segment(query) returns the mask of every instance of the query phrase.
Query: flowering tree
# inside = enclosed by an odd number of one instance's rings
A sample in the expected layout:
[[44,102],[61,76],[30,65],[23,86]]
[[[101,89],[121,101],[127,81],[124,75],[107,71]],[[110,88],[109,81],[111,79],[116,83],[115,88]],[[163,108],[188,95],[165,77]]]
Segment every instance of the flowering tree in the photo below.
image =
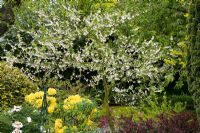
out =
[[[55,3],[30,1],[23,5],[24,11],[22,12],[18,11],[16,18],[16,25],[11,29],[11,33],[13,33],[17,39],[17,43],[14,44],[10,41],[5,40],[5,44],[10,46],[12,48],[7,52],[6,60],[12,64],[17,63],[24,64],[27,66],[22,68],[24,71],[31,76],[41,72],[54,73],[61,79],[63,75],[60,72],[72,67],[77,68],[80,72],[86,70],[95,71],[96,73],[88,83],[91,87],[103,82],[105,95],[104,102],[104,106],[108,116],[110,116],[108,100],[110,92],[114,88],[115,91],[124,91],[117,87],[117,83],[121,81],[143,83],[147,81],[155,84],[162,72],[162,68],[159,68],[155,65],[162,56],[161,52],[161,48],[157,42],[155,42],[153,37],[149,40],[139,40],[136,36],[138,27],[134,25],[134,18],[140,15],[138,14],[129,14],[123,11],[117,9],[113,10],[111,9],[106,12],[99,10],[84,16],[75,8],[67,2],[58,1],[54,2]],[[147,85],[142,88],[146,90],[150,87]],[[158,91],[158,88],[154,87],[154,91]],[[134,91],[133,85],[131,89],[133,93]],[[29,37],[29,41],[25,40]],[[78,76],[74,74],[73,76]]]

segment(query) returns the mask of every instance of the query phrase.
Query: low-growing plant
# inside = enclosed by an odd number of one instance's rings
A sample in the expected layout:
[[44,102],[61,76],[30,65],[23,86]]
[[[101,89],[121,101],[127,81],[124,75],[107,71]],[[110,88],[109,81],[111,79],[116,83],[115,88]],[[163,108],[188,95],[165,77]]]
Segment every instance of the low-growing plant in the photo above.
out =
[[168,98],[166,99],[171,100],[172,104],[174,104],[178,102],[183,102],[181,103],[186,102],[187,103],[186,108],[189,109],[194,109],[194,100],[193,102],[192,96],[184,94],[182,95],[171,95],[166,97]]
[[180,102],[175,103],[172,105],[171,101],[167,99],[167,98],[165,94],[161,97],[159,98],[155,93],[151,93],[151,95],[145,99],[143,103],[139,106],[139,112],[140,110],[142,117],[143,115],[143,119],[155,118],[158,115],[162,113],[169,114],[171,113],[171,111],[177,112],[181,112],[185,110],[186,108],[186,103]]
[[[199,127],[196,116],[195,115],[193,112],[183,112],[179,113],[173,112],[172,113],[170,116],[163,113],[158,115],[156,119],[141,120],[137,122],[135,121],[134,120],[134,116],[128,116],[130,117],[123,116],[122,117],[117,119],[117,123],[115,123],[115,126],[118,127],[118,131],[116,132],[123,133],[167,133],[198,133],[198,129]],[[101,130],[105,131],[109,130],[107,124],[108,126],[108,121],[106,117],[102,117],[100,121],[100,125]]]
[[19,131],[24,130],[22,131],[26,133],[31,132],[37,132],[39,131],[40,117],[40,113],[39,111],[34,109],[33,107],[29,105],[24,103],[22,106],[14,106],[14,108],[8,111],[2,110],[0,112],[0,132],[4,133],[13,132],[11,131],[15,130],[17,122],[20,126],[22,128],[18,129],[21,130]]

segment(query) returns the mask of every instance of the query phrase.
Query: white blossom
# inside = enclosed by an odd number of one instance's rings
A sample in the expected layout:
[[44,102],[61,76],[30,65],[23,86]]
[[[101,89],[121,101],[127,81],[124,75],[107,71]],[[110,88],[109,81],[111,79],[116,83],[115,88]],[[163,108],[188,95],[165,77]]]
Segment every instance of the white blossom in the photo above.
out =
[[13,110],[12,108],[9,112],[8,110],[9,113],[17,112],[21,111],[22,107],[23,106],[16,106],[14,104]]
[[29,123],[33,122],[32,121],[31,117],[27,117],[27,122]]
[[22,130],[18,129],[16,129],[11,132],[13,133],[22,133]]
[[13,124],[12,122],[12,126],[17,129],[19,129],[23,127],[23,124],[21,122],[17,121],[16,120]]

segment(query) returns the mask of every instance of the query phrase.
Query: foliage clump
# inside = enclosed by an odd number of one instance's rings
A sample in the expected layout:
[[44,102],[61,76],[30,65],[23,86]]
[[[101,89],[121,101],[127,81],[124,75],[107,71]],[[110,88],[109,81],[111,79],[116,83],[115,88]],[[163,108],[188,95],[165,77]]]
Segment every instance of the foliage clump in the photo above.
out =
[[0,62],[0,91],[1,95],[0,100],[0,107],[4,109],[8,107],[12,107],[13,105],[17,105],[21,104],[24,100],[24,96],[36,90],[37,89],[36,85],[33,84],[31,80],[30,80],[18,69],[14,67],[12,67],[7,64],[3,62]]

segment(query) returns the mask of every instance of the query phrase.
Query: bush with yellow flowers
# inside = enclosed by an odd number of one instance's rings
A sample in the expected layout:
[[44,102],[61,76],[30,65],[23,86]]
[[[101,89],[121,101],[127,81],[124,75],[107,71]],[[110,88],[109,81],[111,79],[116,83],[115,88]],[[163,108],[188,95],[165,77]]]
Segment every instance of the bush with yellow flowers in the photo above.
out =
[[[62,101],[62,100],[57,101],[56,97],[59,97],[59,93],[57,93],[56,89],[52,88],[49,88],[47,92],[47,101],[48,107],[47,105],[48,119],[48,124],[50,124],[46,127],[49,127],[51,131],[53,131],[56,133],[63,133],[68,132],[72,133],[83,132],[88,132],[93,131],[97,129],[96,119],[98,115],[96,107],[96,104],[89,99],[87,98],[82,97],[79,95],[71,95],[66,98]],[[37,91],[39,92],[29,94],[25,97],[25,101],[32,106],[37,109],[40,110],[42,106],[42,104],[44,93],[43,91]]]
[[65,120],[66,120],[68,127],[66,130],[69,132],[78,132],[82,131],[87,132],[94,130],[97,128],[95,121],[96,116],[98,115],[95,103],[90,100],[91,99],[81,97],[80,95],[72,95],[70,96],[64,100],[63,107]]
[[[25,96],[25,101],[30,104],[34,106],[35,108],[40,109],[42,106],[42,104],[44,93],[43,91],[37,91],[39,92],[28,94],[30,95]],[[52,113],[54,112],[57,105],[55,96],[57,92],[56,89],[52,88],[49,88],[47,92],[47,96],[48,108],[47,107],[48,113]]]

